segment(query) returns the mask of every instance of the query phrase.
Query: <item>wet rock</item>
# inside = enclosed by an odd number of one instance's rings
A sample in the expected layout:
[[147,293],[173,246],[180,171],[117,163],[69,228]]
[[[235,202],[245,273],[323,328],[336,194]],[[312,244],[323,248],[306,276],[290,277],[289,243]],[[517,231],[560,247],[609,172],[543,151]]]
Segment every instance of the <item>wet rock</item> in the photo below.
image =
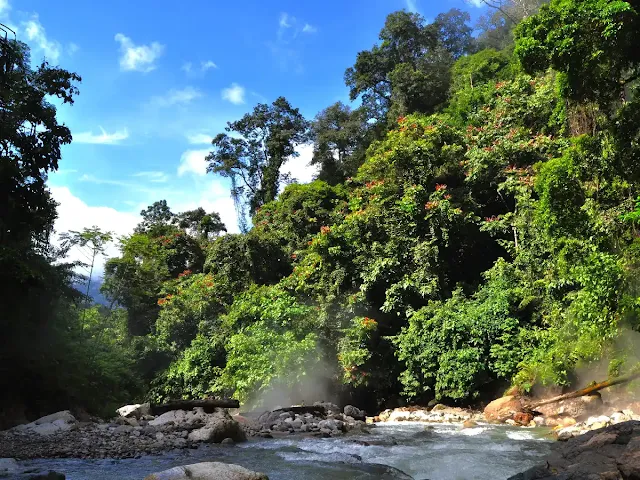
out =
[[556,444],[544,463],[531,469],[510,478],[509,480],[577,480],[581,479],[596,480],[612,480],[625,479],[629,480],[640,478],[640,421],[630,421],[613,425],[599,430],[591,431]]
[[351,405],[346,405],[343,411],[344,415],[351,417],[355,420],[362,420],[364,421],[366,417],[365,412]]
[[141,404],[126,405],[117,409],[116,412],[121,416],[127,418],[131,417],[132,418],[139,419],[150,414],[151,411],[149,403],[145,403]]
[[235,443],[235,441],[231,438],[226,438],[221,441],[221,444],[226,445],[234,445]]
[[226,464],[218,462],[205,462],[196,464],[177,467],[147,476],[145,480],[225,480],[269,480],[265,474],[251,471],[240,466],[232,464]]
[[513,420],[518,424],[524,426],[528,426],[531,422],[533,420],[533,416],[531,413],[527,412],[518,412],[514,415]]
[[474,420],[468,419],[470,420],[465,420],[463,423],[463,428],[473,428],[477,426],[478,425]]
[[230,438],[236,441],[242,441],[246,440],[246,436],[240,425],[224,410],[220,409],[208,417],[206,425],[202,428],[191,431],[188,436],[189,441],[212,443],[219,443],[226,438]]

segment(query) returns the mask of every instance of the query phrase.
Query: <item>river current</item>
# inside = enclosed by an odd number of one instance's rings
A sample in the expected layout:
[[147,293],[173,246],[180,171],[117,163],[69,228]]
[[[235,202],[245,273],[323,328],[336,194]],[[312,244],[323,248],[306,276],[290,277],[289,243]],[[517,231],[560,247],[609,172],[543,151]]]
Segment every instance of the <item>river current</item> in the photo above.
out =
[[217,461],[239,464],[249,469],[266,473],[271,480],[341,480],[345,479],[464,480],[501,480],[535,465],[549,452],[551,443],[545,430],[483,425],[463,430],[459,425],[403,424],[380,424],[369,433],[330,438],[288,437],[281,439],[253,439],[246,443],[233,446],[204,445],[195,450],[168,452],[163,455],[123,460],[89,460],[69,459],[28,461],[24,465],[59,471],[66,475],[67,480],[143,480],[146,475],[180,465],[209,461]]

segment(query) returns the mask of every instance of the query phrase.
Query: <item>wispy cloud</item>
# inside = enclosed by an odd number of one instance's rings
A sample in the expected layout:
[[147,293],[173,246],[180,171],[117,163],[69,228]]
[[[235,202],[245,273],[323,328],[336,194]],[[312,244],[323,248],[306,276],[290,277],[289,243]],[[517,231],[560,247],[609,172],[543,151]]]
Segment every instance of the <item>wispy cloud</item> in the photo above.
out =
[[[62,52],[62,47],[59,42],[47,38],[45,29],[40,22],[37,14],[35,14],[28,20],[21,23],[22,27],[27,40],[34,43],[38,48],[42,50],[46,58],[53,63],[57,63]],[[8,9],[8,3],[3,7],[0,2],[0,11],[4,11],[4,7]]]
[[308,33],[310,34],[315,33],[318,31],[317,27],[314,26],[310,24],[306,23],[303,28],[302,31],[304,33]]
[[245,88],[240,85],[236,83],[232,83],[230,87],[223,89],[221,93],[222,98],[236,105],[245,104]]
[[187,150],[181,155],[180,162],[178,169],[178,175],[182,176],[189,173],[199,176],[204,176],[206,173],[207,164],[204,158],[209,154],[209,150],[202,149],[200,150]]
[[218,68],[217,64],[211,60],[202,60],[199,67],[190,61],[186,62],[181,66],[181,70],[185,72],[188,77],[195,78],[199,78],[204,77],[207,71]]
[[94,144],[108,144],[112,145],[117,144],[123,140],[127,139],[129,136],[127,129],[118,130],[112,133],[108,133],[101,127],[99,127],[101,132],[100,134],[95,134],[92,132],[82,132],[73,134],[73,140],[75,143]]
[[131,176],[145,179],[150,182],[155,183],[164,183],[169,180],[169,176],[165,172],[159,171],[144,171],[138,172]]
[[303,72],[303,67],[300,58],[300,54],[301,46],[299,37],[302,35],[308,35],[316,33],[318,31],[317,27],[307,22],[302,21],[285,12],[280,15],[278,23],[278,27],[275,41],[267,42],[267,45],[283,70],[288,70],[292,65],[297,73]]
[[160,96],[156,96],[151,99],[150,104],[159,107],[170,107],[170,106],[187,104],[198,98],[202,97],[204,94],[199,90],[190,86],[182,89],[172,89],[165,94]]
[[416,13],[418,12],[417,0],[406,0],[406,7],[409,12]]
[[121,53],[120,64],[121,70],[126,71],[137,71],[145,73],[152,71],[156,68],[155,62],[161,56],[164,51],[164,46],[157,42],[153,42],[149,45],[135,45],[130,38],[121,33],[115,34],[115,40],[120,43],[120,49]]
[[212,61],[210,60],[206,60],[208,61],[202,61],[201,64],[201,69],[204,73],[205,72],[210,69],[216,69],[218,68],[216,64]]
[[480,7],[487,6],[487,4],[485,1],[481,0],[468,0],[468,2],[477,7]]
[[213,139],[210,135],[202,133],[199,133],[195,134],[187,135],[187,139],[190,144],[198,145],[199,144],[211,144],[211,143]]

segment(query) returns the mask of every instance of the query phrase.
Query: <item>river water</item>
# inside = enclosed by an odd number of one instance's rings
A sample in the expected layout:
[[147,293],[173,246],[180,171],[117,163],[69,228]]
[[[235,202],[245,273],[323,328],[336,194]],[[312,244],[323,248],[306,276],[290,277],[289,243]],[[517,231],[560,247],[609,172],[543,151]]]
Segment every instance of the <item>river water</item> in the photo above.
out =
[[250,469],[266,473],[271,480],[341,480],[345,479],[462,480],[501,480],[539,463],[542,457],[548,453],[551,444],[544,430],[485,425],[469,429],[461,429],[460,425],[404,424],[380,424],[370,433],[331,438],[288,437],[283,439],[256,439],[236,446],[202,445],[198,449],[170,452],[163,455],[123,460],[80,460],[72,459],[25,461],[26,466],[55,470],[65,474],[68,480],[143,480],[146,475],[179,465],[208,461],[219,461],[238,464]]

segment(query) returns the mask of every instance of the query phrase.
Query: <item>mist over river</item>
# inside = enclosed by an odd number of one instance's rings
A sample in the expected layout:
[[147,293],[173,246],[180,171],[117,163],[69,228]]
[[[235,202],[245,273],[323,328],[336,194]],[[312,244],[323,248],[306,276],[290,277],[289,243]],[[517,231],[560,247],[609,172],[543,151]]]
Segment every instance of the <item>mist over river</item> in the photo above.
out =
[[64,459],[27,461],[24,465],[54,470],[65,474],[68,480],[143,480],[146,475],[176,466],[207,461],[217,461],[238,464],[252,470],[266,473],[271,480],[413,479],[420,480],[501,480],[535,465],[549,450],[552,443],[546,435],[548,430],[515,428],[506,426],[483,425],[462,430],[460,424],[385,424],[375,427],[371,433],[328,438],[320,438],[293,436],[280,439],[255,439],[234,446],[214,445],[202,445],[198,449],[169,452],[162,455],[122,460],[88,460]]

